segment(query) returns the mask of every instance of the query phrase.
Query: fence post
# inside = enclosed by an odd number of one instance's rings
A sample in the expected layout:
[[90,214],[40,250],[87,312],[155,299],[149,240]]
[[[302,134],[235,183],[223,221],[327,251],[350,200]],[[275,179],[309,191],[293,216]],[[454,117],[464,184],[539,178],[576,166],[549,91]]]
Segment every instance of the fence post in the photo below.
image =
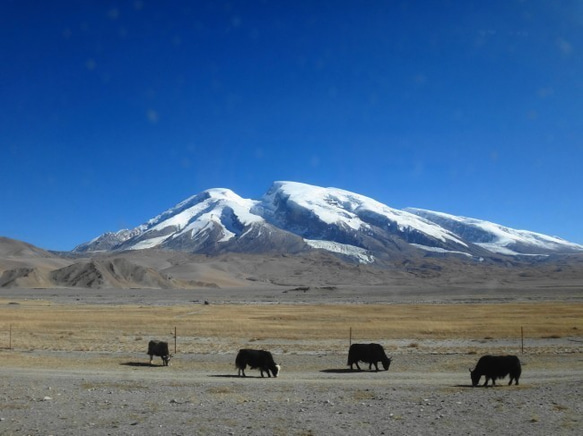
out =
[[176,354],[177,350],[177,328],[175,325],[174,334],[174,354]]
[[349,348],[350,348],[352,341],[352,327],[350,327],[349,330]]
[[524,354],[524,335],[523,328],[521,325],[521,354]]

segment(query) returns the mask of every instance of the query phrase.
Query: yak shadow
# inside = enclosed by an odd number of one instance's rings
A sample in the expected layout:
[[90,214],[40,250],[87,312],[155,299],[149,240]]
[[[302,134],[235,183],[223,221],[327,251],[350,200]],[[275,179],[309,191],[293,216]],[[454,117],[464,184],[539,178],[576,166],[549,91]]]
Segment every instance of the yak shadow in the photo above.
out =
[[454,385],[454,387],[463,388],[488,388],[492,387],[491,385],[487,386],[480,385],[474,386],[470,384],[456,384],[458,385]]
[[208,377],[221,378],[239,378],[239,376],[235,374],[210,374],[212,375],[208,375]]
[[212,374],[214,375],[210,375],[207,377],[224,378],[231,378],[252,379],[273,379],[277,377],[268,377],[267,376],[263,377],[259,376],[261,375],[253,376],[248,375],[244,376],[240,376],[236,374]]
[[161,367],[164,365],[160,364],[151,364],[147,362],[135,362],[129,361],[131,362],[123,362],[119,364],[125,366],[138,367]]

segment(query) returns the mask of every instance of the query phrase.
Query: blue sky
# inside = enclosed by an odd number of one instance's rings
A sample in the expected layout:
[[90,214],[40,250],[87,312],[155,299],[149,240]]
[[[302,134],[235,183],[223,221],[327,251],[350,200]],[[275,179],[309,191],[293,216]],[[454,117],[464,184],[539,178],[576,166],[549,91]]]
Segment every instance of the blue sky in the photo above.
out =
[[559,236],[583,244],[583,173],[583,1],[574,1],[256,1],[61,1],[3,0],[0,23],[0,234],[49,249],[68,250],[102,233],[137,226],[188,197],[208,188],[226,187],[247,198],[259,198],[275,180],[290,180],[354,191],[396,208],[418,207],[493,221],[507,226]]

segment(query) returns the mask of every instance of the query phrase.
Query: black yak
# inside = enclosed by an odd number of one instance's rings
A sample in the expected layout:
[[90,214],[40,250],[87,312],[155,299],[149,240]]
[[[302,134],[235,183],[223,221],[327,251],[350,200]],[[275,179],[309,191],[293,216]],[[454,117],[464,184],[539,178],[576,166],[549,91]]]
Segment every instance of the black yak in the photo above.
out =
[[508,375],[510,375],[510,380],[508,385],[511,385],[513,380],[515,381],[515,385],[519,385],[519,378],[521,374],[521,363],[517,356],[507,355],[509,356],[499,356],[485,355],[480,358],[474,370],[470,369],[472,383],[473,387],[478,385],[481,377],[485,375],[485,381],[484,386],[487,386],[489,380],[492,379],[492,385],[495,386],[496,379],[502,379]]
[[172,356],[169,352],[168,343],[166,342],[155,340],[150,340],[148,346],[148,351],[147,353],[150,357],[150,365],[152,365],[153,359],[154,356],[158,356],[162,358],[163,366],[168,366],[170,360]]
[[369,344],[352,344],[349,349],[348,360],[347,364],[353,369],[353,363],[360,371],[359,360],[369,364],[369,370],[371,370],[373,363],[378,372],[378,362],[382,363],[384,369],[388,370],[391,363],[391,358],[387,357],[383,348],[380,344],[372,343]]
[[273,377],[277,377],[281,367],[275,363],[272,355],[270,352],[262,350],[242,349],[237,354],[235,363],[238,370],[238,376],[245,376],[245,370],[248,365],[252,369],[259,369],[260,371],[261,377],[265,377],[263,373],[266,372],[269,378],[273,373]]

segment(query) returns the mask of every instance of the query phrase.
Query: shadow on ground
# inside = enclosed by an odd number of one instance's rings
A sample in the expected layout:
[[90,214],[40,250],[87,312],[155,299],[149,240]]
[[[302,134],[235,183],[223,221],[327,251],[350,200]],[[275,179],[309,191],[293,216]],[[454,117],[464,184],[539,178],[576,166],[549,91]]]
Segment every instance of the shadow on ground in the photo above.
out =
[[245,376],[241,376],[234,374],[215,374],[213,375],[209,375],[209,377],[220,378],[239,378],[246,379],[244,378],[251,379],[256,378],[260,379],[262,378],[266,379],[273,378],[277,378],[275,377],[262,377],[258,375],[256,376],[248,376],[250,375]]
[[161,367],[164,365],[158,364],[160,365],[150,364],[146,362],[124,362],[119,364],[124,366],[139,367]]

